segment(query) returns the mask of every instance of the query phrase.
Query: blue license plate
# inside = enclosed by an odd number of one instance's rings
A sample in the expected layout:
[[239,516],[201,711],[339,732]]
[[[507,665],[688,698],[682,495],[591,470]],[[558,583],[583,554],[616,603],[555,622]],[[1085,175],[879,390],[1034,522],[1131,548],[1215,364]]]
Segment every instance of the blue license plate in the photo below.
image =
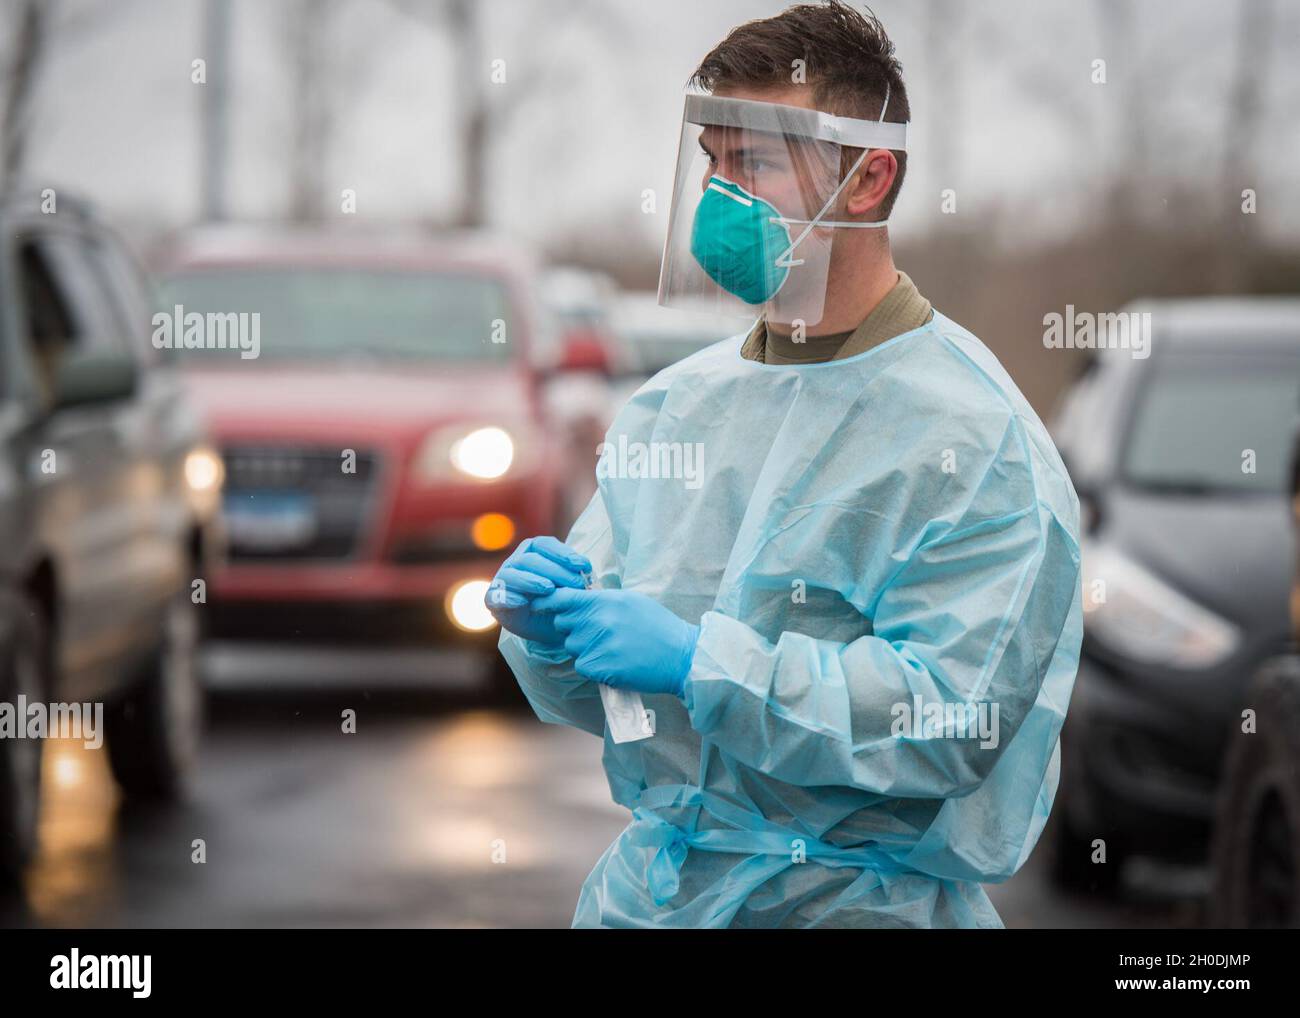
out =
[[243,550],[268,552],[294,549],[309,544],[316,535],[317,518],[312,498],[305,494],[268,491],[225,492],[223,500],[223,515],[230,546]]

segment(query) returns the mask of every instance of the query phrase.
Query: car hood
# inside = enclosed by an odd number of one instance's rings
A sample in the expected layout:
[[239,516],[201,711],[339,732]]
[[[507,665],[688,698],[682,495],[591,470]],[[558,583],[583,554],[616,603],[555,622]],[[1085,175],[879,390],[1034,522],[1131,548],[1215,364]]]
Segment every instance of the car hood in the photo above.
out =
[[1291,505],[1283,495],[1222,495],[1190,496],[1156,495],[1119,490],[1110,493],[1105,501],[1102,537],[1197,601],[1246,628],[1266,637],[1289,630],[1288,597],[1296,564]]
[[534,398],[525,372],[504,366],[485,369],[435,367],[367,368],[278,366],[257,365],[256,369],[189,369],[182,374],[191,397],[218,441],[237,439],[360,440],[424,434],[430,427],[459,421],[512,422],[529,416]]

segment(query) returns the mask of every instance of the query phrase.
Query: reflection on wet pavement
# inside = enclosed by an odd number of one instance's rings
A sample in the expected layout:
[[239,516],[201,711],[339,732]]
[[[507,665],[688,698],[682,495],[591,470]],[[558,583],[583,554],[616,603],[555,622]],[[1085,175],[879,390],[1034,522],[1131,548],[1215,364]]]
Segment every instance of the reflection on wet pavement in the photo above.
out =
[[[21,898],[0,904],[3,925],[82,926],[568,926],[581,883],[600,854],[627,822],[626,812],[611,802],[600,765],[601,743],[587,734],[541,723],[523,710],[488,710],[407,693],[333,692],[224,696],[215,701],[198,780],[187,803],[169,808],[125,804],[112,784],[105,750],[86,750],[79,741],[47,744],[40,853],[28,873]],[[1047,881],[1041,850],[1010,883],[988,889],[1008,926],[1185,926],[1197,920],[1194,906],[1155,903],[1138,907],[1063,895]],[[343,733],[342,713],[356,710],[356,734]],[[193,861],[200,838],[206,861]]]

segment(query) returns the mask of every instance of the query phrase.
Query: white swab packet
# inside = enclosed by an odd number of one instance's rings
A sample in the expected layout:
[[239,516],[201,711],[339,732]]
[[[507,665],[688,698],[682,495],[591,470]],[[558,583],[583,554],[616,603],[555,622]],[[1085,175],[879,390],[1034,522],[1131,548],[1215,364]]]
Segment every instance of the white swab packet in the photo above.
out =
[[[639,692],[632,690],[615,688],[601,683],[599,688],[608,727],[613,741],[619,743],[642,740],[654,736],[653,715],[645,707]],[[591,574],[583,573],[585,587],[592,589],[595,585]]]

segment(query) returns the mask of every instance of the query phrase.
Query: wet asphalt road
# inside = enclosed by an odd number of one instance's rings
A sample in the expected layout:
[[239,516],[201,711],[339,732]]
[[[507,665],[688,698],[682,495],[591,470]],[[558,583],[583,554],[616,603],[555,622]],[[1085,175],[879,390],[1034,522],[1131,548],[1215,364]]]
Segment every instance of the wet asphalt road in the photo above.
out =
[[[144,809],[120,802],[102,752],[63,742],[47,745],[41,850],[19,893],[0,901],[0,925],[80,927],[401,927],[567,927],[582,880],[605,847],[626,823],[627,813],[610,801],[600,766],[600,741],[584,733],[540,724],[526,711],[479,707],[474,692],[380,691],[386,665],[380,663],[364,689],[349,679],[331,690],[265,692],[254,667],[250,687],[214,697],[200,775],[189,802],[179,807]],[[1063,894],[1047,880],[1042,849],[1010,883],[988,889],[1008,927],[1186,926],[1196,923],[1195,874],[1147,873],[1145,901],[1127,903]],[[357,711],[356,734],[342,733],[340,715],[347,707]],[[437,674],[438,661],[408,662],[415,673]],[[203,839],[206,862],[193,862],[195,839]]]

